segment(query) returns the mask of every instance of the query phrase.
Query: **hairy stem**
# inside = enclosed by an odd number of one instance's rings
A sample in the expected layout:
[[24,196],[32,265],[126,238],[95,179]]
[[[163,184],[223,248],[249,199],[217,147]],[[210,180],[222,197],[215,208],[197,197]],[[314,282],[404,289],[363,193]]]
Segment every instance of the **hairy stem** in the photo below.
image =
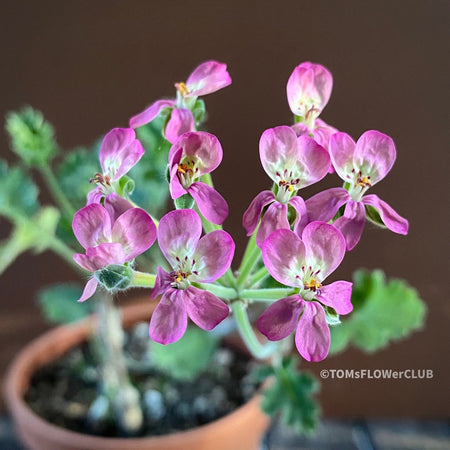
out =
[[72,217],[76,213],[75,209],[61,188],[51,168],[48,164],[46,164],[39,167],[39,170],[48,189],[60,208],[67,217]]

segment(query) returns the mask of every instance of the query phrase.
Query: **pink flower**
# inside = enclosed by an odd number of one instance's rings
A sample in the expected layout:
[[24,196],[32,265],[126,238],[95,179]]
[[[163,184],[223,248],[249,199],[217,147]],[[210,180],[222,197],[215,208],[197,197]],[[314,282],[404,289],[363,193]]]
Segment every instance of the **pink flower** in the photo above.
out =
[[289,78],[287,85],[287,92],[288,102],[292,112],[296,117],[296,124],[292,127],[298,136],[305,134],[312,136],[316,141],[320,145],[328,150],[329,140],[330,136],[339,130],[330,126],[318,117],[328,102],[331,94],[333,83],[332,75],[324,66],[308,62],[304,62],[296,67]]
[[149,333],[151,338],[155,341],[162,344],[168,344],[176,341],[182,337],[186,329],[188,315],[197,326],[209,331],[227,317],[229,310],[227,305],[211,293],[192,286],[191,282],[213,282],[222,276],[229,267],[233,258],[235,246],[231,236],[223,230],[214,231],[200,238],[202,231],[201,220],[195,211],[187,209],[169,212],[161,219],[158,230],[158,241],[160,248],[173,270],[169,273],[159,267],[155,284],[152,294],[152,298],[163,295],[151,318]]
[[280,126],[275,128],[266,130],[262,135],[260,141],[260,158],[264,169],[275,184],[275,192],[266,190],[256,196],[244,214],[243,219],[243,225],[249,236],[253,233],[258,224],[264,207],[269,206],[262,219],[256,238],[257,245],[261,247],[265,239],[274,231],[278,229],[289,229],[288,212],[288,205],[292,206],[297,214],[294,223],[295,228],[304,225],[302,218],[306,218],[306,210],[305,203],[302,198],[296,195],[297,191],[318,181],[326,175],[330,166],[330,160],[327,151],[308,136],[297,137],[294,131],[289,126]]
[[312,222],[305,227],[301,239],[291,230],[277,230],[265,240],[262,250],[263,260],[270,274],[280,283],[295,288],[298,293],[276,301],[261,315],[257,322],[258,329],[270,340],[274,341],[284,339],[296,329],[295,343],[299,352],[307,361],[321,361],[327,356],[330,344],[330,334],[323,305],[333,308],[339,314],[347,314],[352,311],[351,296],[351,282],[337,281],[328,285],[323,285],[323,281],[340,265],[345,253],[345,242],[342,234],[331,225],[321,222]]
[[141,158],[144,154],[144,150],[140,142],[136,138],[135,131],[130,128],[115,128],[106,134],[102,142],[99,156],[102,173],[96,173],[92,181],[96,183],[97,187],[88,193],[88,204],[95,203],[100,203],[101,199],[106,196],[117,191],[118,187],[119,181]]
[[[78,241],[86,250],[86,254],[75,254],[74,259],[76,263],[88,271],[95,272],[113,264],[123,264],[131,261],[150,247],[156,239],[156,226],[148,214],[140,208],[132,208],[127,210],[115,220],[109,213],[114,213],[118,210],[108,210],[99,204],[94,203],[79,210],[74,216],[72,225],[73,231]],[[85,301],[93,295],[99,282],[93,277],[87,283],[81,297],[78,301]]]
[[191,73],[186,82],[174,83],[177,90],[177,100],[158,100],[143,111],[130,119],[130,127],[135,128],[142,126],[152,121],[164,110],[169,111],[170,117],[165,128],[165,136],[168,141],[172,143],[183,133],[195,130],[195,121],[192,110],[194,108],[197,97],[206,95],[219,90],[231,84],[231,78],[227,70],[227,65],[216,61],[208,61],[201,64]]
[[221,163],[223,152],[219,140],[214,135],[204,132],[189,132],[180,136],[172,146],[169,153],[170,181],[170,190],[172,198],[176,199],[188,193],[193,197],[200,211],[206,219],[216,224],[222,224],[228,215],[228,206],[225,200],[215,189],[200,181],[196,181],[203,175],[212,172]]
[[393,166],[396,158],[396,150],[393,140],[388,136],[377,131],[371,130],[365,132],[359,139],[357,143],[346,133],[340,132],[333,135],[330,140],[330,154],[333,165],[337,173],[344,181],[348,187],[348,191],[343,188],[334,188],[321,192],[306,201],[309,219],[312,221],[316,220],[329,221],[334,217],[341,206],[346,205],[343,216],[339,218],[332,224],[343,233],[346,240],[347,250],[353,249],[359,241],[366,221],[366,207],[372,207],[376,210],[385,226],[396,233],[405,235],[408,231],[408,221],[396,213],[390,206],[375,195],[364,195],[369,188],[384,178]]

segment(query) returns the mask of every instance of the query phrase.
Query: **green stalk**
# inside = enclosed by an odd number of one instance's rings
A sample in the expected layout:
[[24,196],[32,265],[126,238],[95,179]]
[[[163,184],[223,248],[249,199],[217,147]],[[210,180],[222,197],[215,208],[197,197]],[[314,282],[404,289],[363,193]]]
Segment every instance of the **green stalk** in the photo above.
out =
[[256,271],[250,281],[250,286],[253,287],[255,286],[268,276],[269,276],[269,273],[266,267],[264,266],[262,266],[257,272]]
[[293,294],[293,289],[291,288],[288,289],[284,288],[268,288],[266,289],[245,289],[240,292],[240,297],[244,299],[250,299],[256,301],[264,301],[277,300],[288,296]]
[[256,231],[250,238],[246,249],[238,272],[237,285],[238,289],[240,289],[246,284],[248,277],[259,260],[261,256],[261,252],[256,243]]
[[155,283],[156,277],[156,275],[148,273],[136,271],[134,271],[132,280],[131,281],[130,287],[138,287],[153,288]]
[[231,300],[236,299],[238,294],[236,290],[232,288],[221,286],[217,284],[201,283],[195,283],[195,285],[202,289],[206,290],[219,297],[223,299]]
[[237,326],[240,334],[247,347],[253,356],[257,359],[265,359],[277,351],[277,344],[274,342],[269,342],[266,344],[261,344],[257,338],[250,323],[247,313],[246,305],[240,301],[232,302],[232,308]]
[[66,216],[71,217],[76,213],[75,209],[70,202],[65,194],[62,190],[51,168],[48,164],[39,166],[39,170],[42,176],[44,181],[53,197]]

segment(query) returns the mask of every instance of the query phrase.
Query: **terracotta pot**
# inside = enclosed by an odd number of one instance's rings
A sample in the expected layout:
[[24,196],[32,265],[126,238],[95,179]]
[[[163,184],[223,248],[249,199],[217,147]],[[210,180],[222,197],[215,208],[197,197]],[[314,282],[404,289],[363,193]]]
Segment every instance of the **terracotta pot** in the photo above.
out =
[[[141,438],[105,438],[69,431],[47,422],[32,411],[25,402],[23,397],[28,388],[31,377],[37,369],[62,355],[85,340],[92,334],[94,326],[94,318],[89,318],[77,323],[58,327],[46,333],[33,341],[20,352],[12,363],[6,378],[4,389],[6,400],[21,439],[32,450],[99,450],[103,449],[138,450],[144,449],[177,450],[205,450],[209,449],[220,450],[246,450],[257,449],[263,436],[269,425],[270,419],[260,411],[259,404],[260,399],[258,395],[236,410],[216,421],[191,430],[160,436]],[[153,310],[154,306],[147,302],[128,305],[122,311],[123,323],[126,328],[141,320],[148,320]]]

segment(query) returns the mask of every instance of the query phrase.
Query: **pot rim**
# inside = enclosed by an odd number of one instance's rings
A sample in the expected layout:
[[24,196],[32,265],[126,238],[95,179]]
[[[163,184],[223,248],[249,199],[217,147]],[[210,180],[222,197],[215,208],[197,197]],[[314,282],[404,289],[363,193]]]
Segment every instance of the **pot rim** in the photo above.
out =
[[[9,410],[15,420],[16,425],[20,425],[17,417],[23,417],[22,422],[33,428],[40,428],[43,435],[52,435],[57,440],[62,440],[68,442],[76,442],[82,448],[88,448],[93,444],[108,443],[109,448],[120,449],[126,444],[133,442],[137,449],[144,448],[144,445],[150,441],[155,444],[162,443],[178,442],[213,429],[217,423],[227,426],[227,422],[232,422],[242,414],[246,414],[257,405],[258,409],[261,395],[257,393],[249,401],[222,417],[206,424],[188,430],[153,436],[121,438],[111,437],[105,437],[81,433],[63,428],[47,421],[35,413],[24,400],[23,396],[29,386],[30,379],[36,370],[85,340],[94,330],[95,316],[93,315],[74,323],[57,326],[34,339],[23,348],[12,361],[7,371],[3,388],[4,397]],[[130,326],[137,321],[150,316],[156,305],[156,303],[148,303],[136,302],[121,307],[122,317],[124,327]],[[54,349],[49,354],[48,349]]]

